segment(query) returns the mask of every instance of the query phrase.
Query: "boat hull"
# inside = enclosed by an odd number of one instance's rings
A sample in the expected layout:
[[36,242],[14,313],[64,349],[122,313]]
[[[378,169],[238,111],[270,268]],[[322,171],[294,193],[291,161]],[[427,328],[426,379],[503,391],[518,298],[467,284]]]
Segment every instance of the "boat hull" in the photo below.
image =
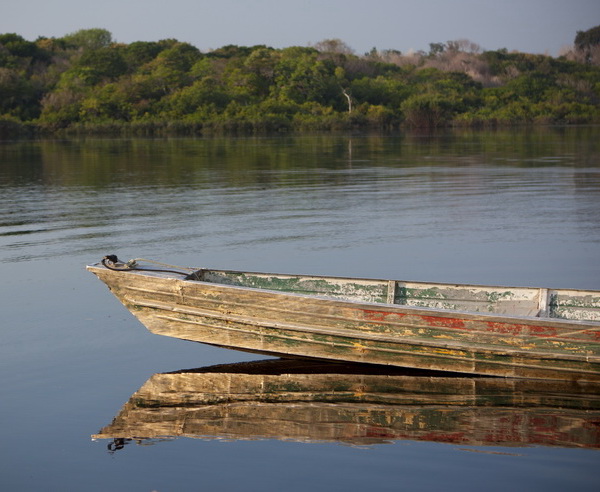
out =
[[523,378],[537,378],[582,381],[600,381],[600,323],[453,311],[331,298],[177,278],[163,273],[132,271],[113,271],[100,266],[90,266],[90,270],[100,278],[129,310],[153,333],[228,348],[283,357],[297,357],[376,364],[473,374]]

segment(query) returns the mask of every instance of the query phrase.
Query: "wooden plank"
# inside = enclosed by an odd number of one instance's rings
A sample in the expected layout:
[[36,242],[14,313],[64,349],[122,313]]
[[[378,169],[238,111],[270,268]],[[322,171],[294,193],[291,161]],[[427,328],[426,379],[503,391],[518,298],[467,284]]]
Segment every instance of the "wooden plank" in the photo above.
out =
[[388,281],[388,285],[387,296],[386,302],[389,304],[393,304],[395,303],[396,295],[396,282],[391,280],[392,281]]
[[535,316],[539,311],[539,290],[527,288],[509,288],[436,284],[408,282],[400,282],[396,302],[399,304],[450,310],[460,310],[476,312],[519,315],[524,316]]
[[378,280],[331,278],[312,276],[284,275],[222,271],[205,271],[202,277],[204,281],[219,284],[292,293],[303,294],[369,302],[387,302],[388,282]]
[[542,317],[547,317],[549,312],[550,306],[550,300],[549,289],[541,288],[539,290],[538,312],[537,316]]
[[600,293],[596,293],[572,290],[552,290],[548,293],[550,298],[549,305],[549,311],[551,317],[564,319],[581,320],[600,321]]
[[[94,272],[107,283],[115,295],[154,333],[247,351],[279,355],[365,362],[418,368],[493,375],[590,381],[600,381],[600,324],[534,317],[508,316],[498,313],[473,313],[386,303],[392,296],[395,300],[406,294],[409,288],[420,292],[414,298],[445,302],[460,291],[468,301],[502,302],[505,308],[523,302],[533,304],[537,315],[545,294],[538,289],[507,289],[500,291],[496,288],[445,286],[441,284],[403,284],[388,281],[333,279],[264,274],[242,275],[238,272],[225,272],[228,282],[218,284],[170,278],[145,272],[117,272],[95,267]],[[553,291],[546,296],[560,300],[563,310],[569,304],[576,309],[590,297],[590,293]],[[333,297],[298,294],[305,291],[327,293],[333,289]],[[203,272],[203,278],[216,278],[214,271]],[[275,286],[291,292],[275,291]],[[363,300],[377,298],[378,302]]]

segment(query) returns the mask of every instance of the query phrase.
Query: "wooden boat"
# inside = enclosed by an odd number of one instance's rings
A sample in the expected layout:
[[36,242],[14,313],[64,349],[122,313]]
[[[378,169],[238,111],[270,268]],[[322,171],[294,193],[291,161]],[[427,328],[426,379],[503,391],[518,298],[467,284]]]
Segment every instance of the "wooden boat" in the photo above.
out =
[[600,291],[442,284],[396,281],[262,273],[204,269],[179,269],[151,263],[146,266],[140,261],[121,262],[113,255],[87,268],[102,280],[122,303],[153,333],[234,349],[283,357],[296,357],[377,364],[484,375],[600,382]]
[[435,374],[372,366],[275,359],[264,361],[223,365],[153,375],[128,401],[111,423],[91,438],[110,439],[109,448],[115,450],[132,441],[145,444],[178,437],[237,440],[276,439],[303,442],[329,442],[363,446],[389,443],[397,440],[432,441],[461,445],[488,446],[541,446],[600,448],[600,384],[563,381],[476,377],[452,377]]

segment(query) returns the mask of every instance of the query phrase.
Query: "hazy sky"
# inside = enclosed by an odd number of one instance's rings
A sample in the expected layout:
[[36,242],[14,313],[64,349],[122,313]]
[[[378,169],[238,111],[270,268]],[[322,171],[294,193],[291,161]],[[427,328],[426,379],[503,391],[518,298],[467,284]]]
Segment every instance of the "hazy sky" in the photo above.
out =
[[467,39],[489,50],[504,48],[532,53],[546,53],[556,56],[563,47],[572,45],[577,31],[600,25],[600,0],[211,0],[0,0],[0,33],[16,32],[29,40],[35,40],[38,36],[59,37],[83,28],[101,27],[110,30],[115,40],[125,43],[173,38],[190,43],[204,51],[230,44],[249,46],[262,43],[275,48],[310,45],[325,39],[340,38],[360,55],[372,49],[429,50],[429,43],[461,39]]

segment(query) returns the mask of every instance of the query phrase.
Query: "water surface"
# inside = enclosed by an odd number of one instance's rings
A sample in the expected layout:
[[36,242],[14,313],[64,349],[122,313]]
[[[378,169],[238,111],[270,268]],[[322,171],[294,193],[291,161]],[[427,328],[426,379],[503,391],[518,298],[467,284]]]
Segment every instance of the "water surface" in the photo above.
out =
[[0,296],[3,315],[0,352],[3,436],[0,485],[5,490],[309,490],[434,490],[452,484],[465,490],[589,490],[598,488],[598,450],[564,446],[452,443],[407,437],[380,444],[354,446],[330,441],[307,443],[269,437],[254,440],[180,438],[150,445],[129,444],[112,454],[107,448],[109,441],[90,439],[114,419],[128,399],[156,373],[253,360],[258,357],[149,334],[83,266],[113,252],[122,258],[145,257],[188,266],[468,283],[600,289],[600,128],[586,127],[511,131],[382,136],[321,136],[221,139],[97,139],[2,142],[0,148]]

